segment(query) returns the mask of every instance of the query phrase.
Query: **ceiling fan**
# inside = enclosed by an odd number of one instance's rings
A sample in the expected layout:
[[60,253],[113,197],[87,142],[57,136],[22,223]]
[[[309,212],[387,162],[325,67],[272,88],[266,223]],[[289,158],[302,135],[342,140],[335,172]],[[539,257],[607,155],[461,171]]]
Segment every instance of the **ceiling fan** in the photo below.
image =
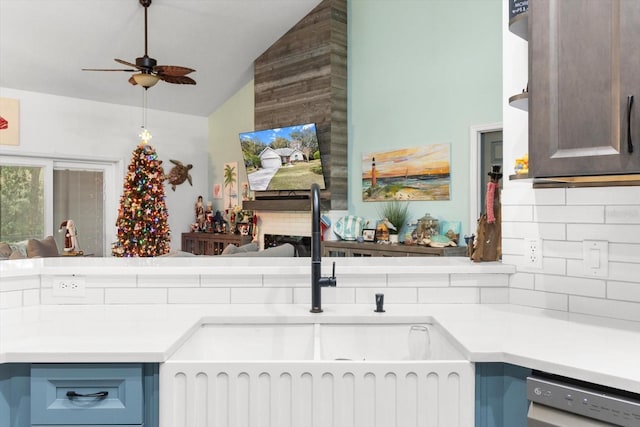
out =
[[168,83],[179,84],[188,84],[195,85],[196,81],[186,75],[196,70],[187,67],[170,65],[157,65],[156,59],[149,57],[147,53],[147,48],[148,44],[147,37],[147,10],[153,0],[139,0],[139,2],[144,8],[145,32],[145,49],[144,56],[136,58],[135,64],[127,61],[115,58],[115,62],[134,68],[130,69],[83,69],[83,71],[117,71],[132,72],[136,73],[131,76],[128,81],[133,85],[139,85],[147,89],[155,85],[160,79]]

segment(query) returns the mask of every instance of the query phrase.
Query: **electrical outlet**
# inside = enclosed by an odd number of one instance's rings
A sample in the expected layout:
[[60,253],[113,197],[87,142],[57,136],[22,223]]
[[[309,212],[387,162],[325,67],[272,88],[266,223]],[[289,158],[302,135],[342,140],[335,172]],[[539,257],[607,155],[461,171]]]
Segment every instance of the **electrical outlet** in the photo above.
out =
[[524,262],[525,266],[532,268],[538,269],[542,269],[543,264],[542,261],[542,243],[541,239],[535,238],[525,238]]
[[86,285],[84,276],[78,276],[72,275],[70,276],[55,276],[53,282],[53,291],[52,293],[54,297],[84,297],[85,295]]

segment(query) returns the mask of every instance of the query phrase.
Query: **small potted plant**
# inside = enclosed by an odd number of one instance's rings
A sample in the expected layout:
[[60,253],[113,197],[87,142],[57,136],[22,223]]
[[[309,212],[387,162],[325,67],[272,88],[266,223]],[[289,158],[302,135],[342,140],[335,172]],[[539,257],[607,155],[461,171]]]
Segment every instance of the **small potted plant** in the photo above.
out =
[[395,231],[393,228],[389,228],[390,240],[391,243],[398,243],[398,235],[408,218],[408,203],[403,203],[397,200],[393,200],[386,203],[379,212],[379,213],[384,221],[385,219],[395,227]]

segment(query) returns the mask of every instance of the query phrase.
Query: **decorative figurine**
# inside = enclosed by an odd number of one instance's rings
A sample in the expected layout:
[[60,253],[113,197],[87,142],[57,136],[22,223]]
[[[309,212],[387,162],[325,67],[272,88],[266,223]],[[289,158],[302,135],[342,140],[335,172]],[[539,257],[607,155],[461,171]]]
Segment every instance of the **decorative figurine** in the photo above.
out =
[[205,214],[203,202],[203,197],[199,195],[196,203],[195,206],[195,221],[198,225],[199,231],[204,231],[205,227]]
[[60,224],[59,232],[64,232],[64,252],[68,254],[73,254],[79,251],[79,248],[77,240],[77,231],[73,220],[69,219],[64,221]]
[[189,184],[192,185],[192,179],[189,171],[193,166],[189,164],[185,166],[182,162],[175,160],[171,160],[169,161],[175,165],[170,171],[166,178],[169,182],[173,191],[175,191],[176,186],[181,184],[188,180]]

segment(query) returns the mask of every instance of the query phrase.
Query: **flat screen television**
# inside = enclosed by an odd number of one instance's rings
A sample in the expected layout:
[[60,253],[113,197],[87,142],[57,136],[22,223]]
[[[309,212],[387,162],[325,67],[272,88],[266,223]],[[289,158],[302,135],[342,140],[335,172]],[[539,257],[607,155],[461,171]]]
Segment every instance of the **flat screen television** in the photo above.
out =
[[240,133],[239,136],[250,190],[256,192],[294,192],[298,190],[309,190],[312,183],[317,183],[321,189],[325,189],[325,184],[315,123],[308,123],[299,125]]

